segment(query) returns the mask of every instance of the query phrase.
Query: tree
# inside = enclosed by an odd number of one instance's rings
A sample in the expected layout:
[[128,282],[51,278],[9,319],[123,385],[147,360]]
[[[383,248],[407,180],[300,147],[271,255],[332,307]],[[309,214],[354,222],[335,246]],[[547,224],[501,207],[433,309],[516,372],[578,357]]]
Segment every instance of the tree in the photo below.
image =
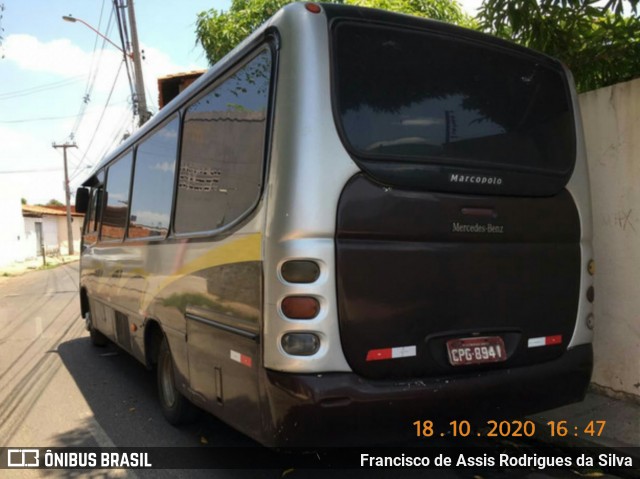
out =
[[485,31],[543,52],[560,59],[572,70],[579,91],[585,91],[640,77],[640,19],[636,11],[638,0],[613,0],[601,7],[594,6],[596,0],[485,0],[479,14],[480,28]]
[[23,197],[22,199],[21,197],[21,203],[22,205],[26,205],[28,204],[27,199]]
[[[214,9],[199,13],[196,23],[196,30],[197,40],[204,48],[208,61],[213,65],[245,38],[282,7],[292,0],[233,0],[229,10],[225,12]],[[329,3],[342,3],[383,9],[431,18],[470,27],[475,25],[474,20],[463,12],[457,0],[332,0]]]
[[58,200],[56,199],[50,199],[46,204],[45,206],[64,206],[64,204]]

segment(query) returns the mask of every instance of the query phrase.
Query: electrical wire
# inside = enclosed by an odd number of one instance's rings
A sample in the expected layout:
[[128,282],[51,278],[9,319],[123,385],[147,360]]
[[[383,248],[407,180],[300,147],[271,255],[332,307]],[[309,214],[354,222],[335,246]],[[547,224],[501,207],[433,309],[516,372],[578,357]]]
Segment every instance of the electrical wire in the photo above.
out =
[[118,69],[113,83],[102,112],[94,131],[92,136],[81,160],[83,163],[95,139],[109,104],[122,68],[122,64],[121,62]]
[[79,75],[71,78],[27,88],[20,90],[11,91],[11,92],[0,93],[0,100],[12,99],[39,93],[53,89],[62,88],[81,81],[84,77],[84,75]]
[[[103,53],[107,42],[106,38],[102,38],[102,45],[96,62],[96,52],[100,36],[96,32],[91,59],[91,63],[85,91],[82,98],[82,102],[76,119],[69,135],[69,140],[74,140],[86,112],[86,109],[90,101],[97,76],[99,72]],[[100,31],[101,27],[105,4],[106,0],[103,0],[97,30]],[[113,15],[113,8],[107,24],[105,36],[109,36]]]
[[[117,0],[112,0],[116,11],[117,23],[123,51],[128,52],[129,50],[126,43],[124,33],[126,29],[124,25],[125,21],[123,15],[121,15],[120,9],[125,7],[119,5]],[[138,112],[137,103],[137,96],[135,92],[134,82],[132,81],[132,77],[129,64],[131,60],[129,55],[125,55],[125,66],[131,94],[131,97],[134,104],[134,115]]]
[[[106,144],[98,155],[94,157],[98,159],[95,163],[90,171],[86,173],[86,177],[93,175],[102,158],[110,151],[113,149],[123,135],[127,127],[126,120],[130,113],[130,110],[125,110],[116,124],[116,126],[107,137],[112,139],[111,143]],[[73,181],[79,177],[81,173],[84,173],[84,169],[75,174],[70,178],[70,182]]]
[[4,170],[0,171],[0,174],[14,174],[35,173],[50,172],[59,171],[63,170],[63,167],[51,167],[47,168],[36,169],[18,170]]
[[31,118],[27,119],[9,120],[0,120],[0,123],[5,124],[9,124],[26,123],[31,122],[48,121],[65,119],[74,118],[77,116],[75,115],[68,115],[70,116],[47,117]]

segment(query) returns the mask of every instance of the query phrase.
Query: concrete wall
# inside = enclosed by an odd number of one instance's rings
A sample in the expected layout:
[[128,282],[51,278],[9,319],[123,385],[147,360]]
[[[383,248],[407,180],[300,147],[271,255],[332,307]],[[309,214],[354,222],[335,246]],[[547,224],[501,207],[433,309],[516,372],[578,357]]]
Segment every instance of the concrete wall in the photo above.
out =
[[58,242],[58,224],[57,217],[48,217],[36,218],[28,217],[24,218],[24,230],[26,234],[27,250],[26,256],[29,258],[37,257],[39,248],[36,239],[36,231],[35,224],[38,222],[42,223],[43,235],[43,241],[47,254],[56,254],[59,252],[60,246]]
[[[59,216],[57,219],[58,242],[61,254],[66,255],[68,254],[68,234],[67,229],[66,216]],[[72,217],[72,229],[74,248],[74,253],[78,254],[80,250],[80,242],[82,233],[83,217]]]
[[1,181],[0,187],[0,267],[10,264],[16,261],[24,261],[26,253],[26,246],[20,196],[17,190],[7,181]]
[[579,96],[584,125],[592,190],[596,270],[595,337],[594,341],[595,363],[593,382],[598,385],[619,392],[640,396],[640,79],[585,93]]

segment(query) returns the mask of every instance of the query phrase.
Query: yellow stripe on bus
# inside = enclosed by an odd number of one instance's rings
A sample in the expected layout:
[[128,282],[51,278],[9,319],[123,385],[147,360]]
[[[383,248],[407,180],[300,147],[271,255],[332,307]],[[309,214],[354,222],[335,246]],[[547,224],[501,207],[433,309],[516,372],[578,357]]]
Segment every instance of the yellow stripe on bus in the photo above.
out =
[[146,311],[149,305],[159,292],[165,289],[166,287],[184,277],[199,271],[227,264],[262,260],[262,253],[261,249],[262,239],[262,233],[252,233],[215,245],[206,253],[198,257],[181,267],[167,278],[157,287],[153,293],[146,293],[142,302],[142,311]]

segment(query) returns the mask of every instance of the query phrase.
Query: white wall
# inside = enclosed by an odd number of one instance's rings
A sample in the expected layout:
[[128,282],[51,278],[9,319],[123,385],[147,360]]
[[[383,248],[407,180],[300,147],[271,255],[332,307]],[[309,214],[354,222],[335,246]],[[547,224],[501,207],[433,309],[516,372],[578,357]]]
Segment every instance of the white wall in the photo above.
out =
[[[68,236],[66,219],[66,215],[64,216],[58,216],[57,219],[58,243],[60,246],[60,253],[66,255],[68,254]],[[81,217],[72,217],[72,229],[74,248],[74,254],[78,254],[80,250],[80,243],[82,231],[82,227],[84,219]]]
[[21,202],[19,192],[7,181],[2,181],[0,187],[0,267],[5,266],[16,261],[24,261],[26,253],[24,227],[21,206]]
[[594,346],[595,358],[593,383],[616,391],[640,396],[640,79],[630,81],[579,95],[586,140],[593,200],[594,244],[596,262],[595,301],[595,333]]
[[41,222],[43,225],[43,236],[45,248],[48,254],[51,254],[59,250],[58,237],[58,224],[57,217],[46,217],[38,218],[24,217],[27,251],[26,257],[32,258],[37,256],[38,248],[36,237],[35,226],[36,222]]

